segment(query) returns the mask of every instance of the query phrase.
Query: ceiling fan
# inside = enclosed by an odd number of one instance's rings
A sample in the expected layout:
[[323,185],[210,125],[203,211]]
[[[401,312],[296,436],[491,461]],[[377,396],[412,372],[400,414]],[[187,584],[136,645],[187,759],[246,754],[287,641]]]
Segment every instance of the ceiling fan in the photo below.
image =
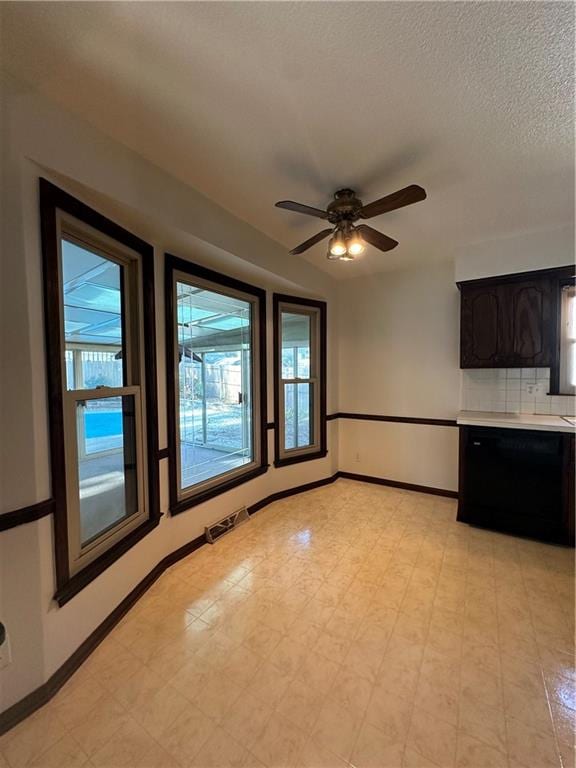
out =
[[397,246],[398,242],[365,224],[354,224],[360,219],[368,219],[426,199],[426,191],[418,185],[411,185],[366,205],[356,195],[354,190],[346,188],[337,191],[334,195],[334,200],[323,210],[292,201],[279,201],[274,206],[326,220],[334,226],[323,230],[291,250],[290,254],[295,255],[300,254],[330,235],[327,259],[349,261],[363,252],[366,242],[383,251],[389,251]]

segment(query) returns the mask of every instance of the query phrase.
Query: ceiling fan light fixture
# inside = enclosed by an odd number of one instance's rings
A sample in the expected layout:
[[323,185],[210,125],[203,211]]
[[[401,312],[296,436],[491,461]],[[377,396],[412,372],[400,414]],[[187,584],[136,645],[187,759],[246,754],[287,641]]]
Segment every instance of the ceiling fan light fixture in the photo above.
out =
[[341,231],[337,231],[332,237],[329,242],[329,253],[333,258],[338,258],[347,253],[347,245],[344,237]]
[[357,231],[353,231],[352,235],[350,237],[347,242],[347,253],[352,256],[356,256],[362,254],[365,248],[364,243],[360,235]]

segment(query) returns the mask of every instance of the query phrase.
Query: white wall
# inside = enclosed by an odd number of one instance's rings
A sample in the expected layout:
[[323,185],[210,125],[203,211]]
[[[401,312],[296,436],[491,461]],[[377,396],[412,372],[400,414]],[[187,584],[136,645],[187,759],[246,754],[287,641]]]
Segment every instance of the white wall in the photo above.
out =
[[[38,176],[46,176],[155,245],[156,264],[157,337],[160,447],[166,446],[166,420],[163,306],[163,251],[168,247],[182,257],[224,270],[230,274],[269,289],[323,298],[328,301],[329,335],[328,409],[335,410],[337,393],[330,383],[337,381],[337,356],[331,353],[337,318],[333,280],[301,259],[289,258],[284,248],[138,156],[13,81],[2,82],[2,198],[1,307],[0,514],[47,499],[51,495],[48,442],[38,203]],[[275,470],[272,466],[267,474],[174,518],[165,515],[157,528],[61,609],[52,600],[55,589],[51,517],[0,533],[0,616],[11,634],[13,663],[0,673],[0,712],[44,682],[162,557],[203,532],[205,524],[244,504],[251,504],[274,492],[332,475],[337,469],[337,425],[328,424],[329,455],[324,459]],[[161,462],[161,508],[167,510],[167,460]],[[271,372],[271,315],[269,311],[268,368]],[[271,376],[268,391],[269,420],[273,418]],[[273,434],[269,431],[269,452],[273,456]]]
[[[458,352],[459,298],[453,275],[453,265],[449,263],[349,280],[339,285],[339,411],[344,412],[441,419],[455,419],[459,404],[459,373]],[[339,420],[340,470],[451,490],[457,489],[457,428],[378,422]]]
[[491,240],[468,246],[459,253],[455,261],[455,278],[457,282],[498,275],[511,274],[534,270],[563,266],[574,263],[574,226],[551,230],[518,234],[510,237]]

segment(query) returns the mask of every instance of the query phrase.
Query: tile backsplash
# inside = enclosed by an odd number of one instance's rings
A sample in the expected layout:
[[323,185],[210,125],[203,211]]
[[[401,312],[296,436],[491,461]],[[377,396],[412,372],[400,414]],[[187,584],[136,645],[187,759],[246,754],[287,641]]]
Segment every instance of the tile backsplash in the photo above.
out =
[[550,368],[510,368],[508,369],[496,369],[462,370],[461,410],[525,413],[532,414],[574,415],[576,407],[576,396],[551,396],[547,394],[549,390]]

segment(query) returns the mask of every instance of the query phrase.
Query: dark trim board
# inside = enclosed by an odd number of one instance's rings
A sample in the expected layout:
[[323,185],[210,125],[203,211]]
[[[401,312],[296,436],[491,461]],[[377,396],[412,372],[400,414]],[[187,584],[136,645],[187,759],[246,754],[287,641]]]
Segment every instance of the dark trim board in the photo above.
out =
[[0,532],[34,521],[54,513],[55,499],[51,498],[32,505],[0,515]]
[[332,483],[339,478],[339,473],[335,473],[334,475],[296,487],[277,492],[268,496],[248,507],[248,513],[252,515],[269,504],[296,494],[309,491]]
[[439,496],[456,499],[458,499],[458,491],[444,489],[408,483],[382,478],[353,473],[342,471],[338,471],[337,476],[341,478],[382,485],[405,490]]
[[339,412],[327,418],[331,418],[386,422],[437,426],[454,427],[458,426],[456,420],[448,419],[422,418],[418,417],[390,416],[385,415],[365,414],[343,412]]
[[[204,545],[206,541],[204,535],[194,539],[163,558],[131,591],[96,629],[87,637],[79,647],[45,683],[0,714],[0,735],[11,729],[50,700],[98,646],[128,611],[166,569]],[[249,507],[247,512],[251,515],[275,501],[333,483],[339,478],[344,478],[455,498],[458,493],[424,486],[414,485],[367,476],[343,472],[338,472],[330,476],[307,484],[274,493]]]
[[[370,414],[342,413],[337,412],[326,416],[326,421],[341,419],[372,421],[454,427],[458,426],[456,420],[390,416]],[[27,507],[0,515],[0,532],[10,528],[36,520],[42,517],[53,513],[55,504],[52,498]],[[158,461],[169,458],[169,448],[158,449],[157,456]],[[274,430],[276,426],[275,422],[269,422],[265,425],[267,430]],[[327,455],[327,451],[321,455],[315,453],[314,458],[319,458]],[[293,463],[289,461],[285,464]]]

